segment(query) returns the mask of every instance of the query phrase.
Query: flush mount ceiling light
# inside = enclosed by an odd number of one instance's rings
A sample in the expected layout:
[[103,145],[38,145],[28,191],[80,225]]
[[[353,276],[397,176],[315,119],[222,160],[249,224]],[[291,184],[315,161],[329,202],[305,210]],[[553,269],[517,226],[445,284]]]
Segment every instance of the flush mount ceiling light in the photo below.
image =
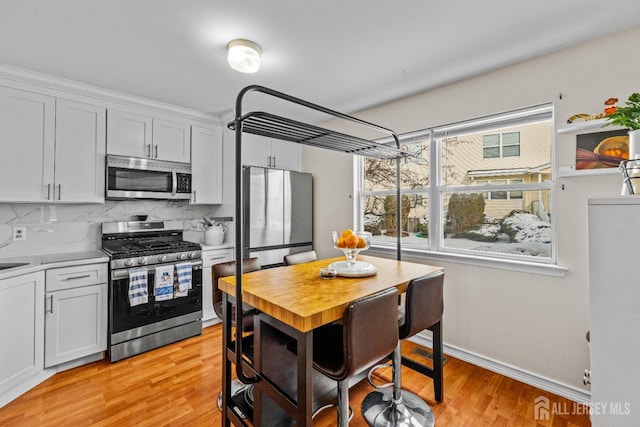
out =
[[228,62],[231,68],[242,73],[253,73],[257,72],[260,66],[261,58],[260,60],[261,49],[257,44],[251,41],[243,39],[236,39],[229,42],[227,46],[228,52]]

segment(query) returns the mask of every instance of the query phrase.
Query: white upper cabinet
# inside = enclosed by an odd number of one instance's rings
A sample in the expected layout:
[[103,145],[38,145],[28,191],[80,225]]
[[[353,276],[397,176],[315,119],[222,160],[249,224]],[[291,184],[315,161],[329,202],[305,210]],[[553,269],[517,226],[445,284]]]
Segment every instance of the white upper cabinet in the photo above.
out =
[[153,118],[153,150],[152,157],[156,159],[188,163],[191,161],[191,145],[190,136],[191,128],[188,123]]
[[191,131],[192,195],[191,204],[221,204],[223,191],[223,145],[220,127],[208,127],[192,126]]
[[148,158],[187,163],[191,161],[190,134],[190,124],[179,119],[173,120],[154,117],[150,114],[114,109],[110,108],[108,112],[107,131],[107,153],[142,158]]
[[106,108],[67,100],[58,99],[56,103],[56,136],[54,193],[56,201],[104,203],[105,198],[105,172],[106,130]]
[[125,156],[151,158],[152,153],[152,116],[143,115],[109,108],[108,112],[107,123],[107,152],[110,154],[116,154]]
[[19,202],[35,202],[50,201],[95,203],[104,201],[105,112],[105,108],[66,100],[57,100],[53,97],[16,89],[0,87],[0,144],[3,154],[0,171],[0,201]]
[[242,137],[242,163],[246,165],[268,167],[299,171],[300,169],[300,149],[299,144],[264,137],[246,133]]
[[31,92],[4,87],[0,87],[0,144],[2,155],[0,162],[0,201],[42,201],[53,198],[53,183],[55,139],[55,98]]

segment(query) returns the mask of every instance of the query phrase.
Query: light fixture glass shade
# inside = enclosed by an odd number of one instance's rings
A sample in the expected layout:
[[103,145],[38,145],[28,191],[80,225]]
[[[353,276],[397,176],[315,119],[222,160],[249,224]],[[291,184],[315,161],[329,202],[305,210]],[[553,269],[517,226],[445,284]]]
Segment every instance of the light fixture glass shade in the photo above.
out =
[[230,42],[227,47],[228,49],[228,62],[231,68],[242,73],[254,73],[258,71],[261,61],[260,57],[261,49],[257,44],[248,40],[241,39],[237,39]]

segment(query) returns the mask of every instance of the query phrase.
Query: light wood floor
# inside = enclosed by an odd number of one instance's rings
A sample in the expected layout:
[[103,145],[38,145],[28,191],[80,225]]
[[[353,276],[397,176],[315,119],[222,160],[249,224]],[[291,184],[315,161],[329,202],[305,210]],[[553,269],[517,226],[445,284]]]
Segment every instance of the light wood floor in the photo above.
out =
[[[221,426],[221,415],[215,402],[221,383],[221,326],[217,325],[205,329],[202,335],[112,364],[104,360],[57,374],[22,396],[0,409],[0,426],[128,426],[132,425],[155,426]],[[534,400],[541,395],[546,396],[552,404],[568,413],[575,412],[573,402],[456,359],[449,357],[444,369],[445,400],[442,404],[434,401],[432,380],[403,367],[403,385],[426,400],[434,411],[437,426],[590,426],[588,415],[580,414],[572,415],[552,414],[549,421],[535,421],[534,416]],[[350,397],[355,414],[350,426],[355,427],[366,426],[360,412],[358,404],[372,389],[365,379],[350,390]],[[329,409],[318,416],[314,425],[324,427],[335,426],[335,412]],[[402,353],[412,352],[416,345],[406,342]]]

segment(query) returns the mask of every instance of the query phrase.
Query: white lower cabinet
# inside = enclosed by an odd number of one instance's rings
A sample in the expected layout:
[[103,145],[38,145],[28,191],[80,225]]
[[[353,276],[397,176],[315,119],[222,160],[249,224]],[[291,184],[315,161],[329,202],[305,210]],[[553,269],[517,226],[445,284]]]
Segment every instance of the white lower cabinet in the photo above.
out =
[[216,264],[235,260],[233,248],[229,248],[225,249],[202,250],[203,264],[203,322],[209,320],[215,319],[217,317],[213,307],[213,288],[211,267]]
[[37,272],[0,280],[0,395],[12,388],[21,384],[31,377],[41,372],[43,368],[44,320],[44,272]]
[[85,265],[50,269],[46,273],[45,326],[45,367],[49,367],[104,351],[107,347],[107,303],[108,299],[107,268],[107,263]]

